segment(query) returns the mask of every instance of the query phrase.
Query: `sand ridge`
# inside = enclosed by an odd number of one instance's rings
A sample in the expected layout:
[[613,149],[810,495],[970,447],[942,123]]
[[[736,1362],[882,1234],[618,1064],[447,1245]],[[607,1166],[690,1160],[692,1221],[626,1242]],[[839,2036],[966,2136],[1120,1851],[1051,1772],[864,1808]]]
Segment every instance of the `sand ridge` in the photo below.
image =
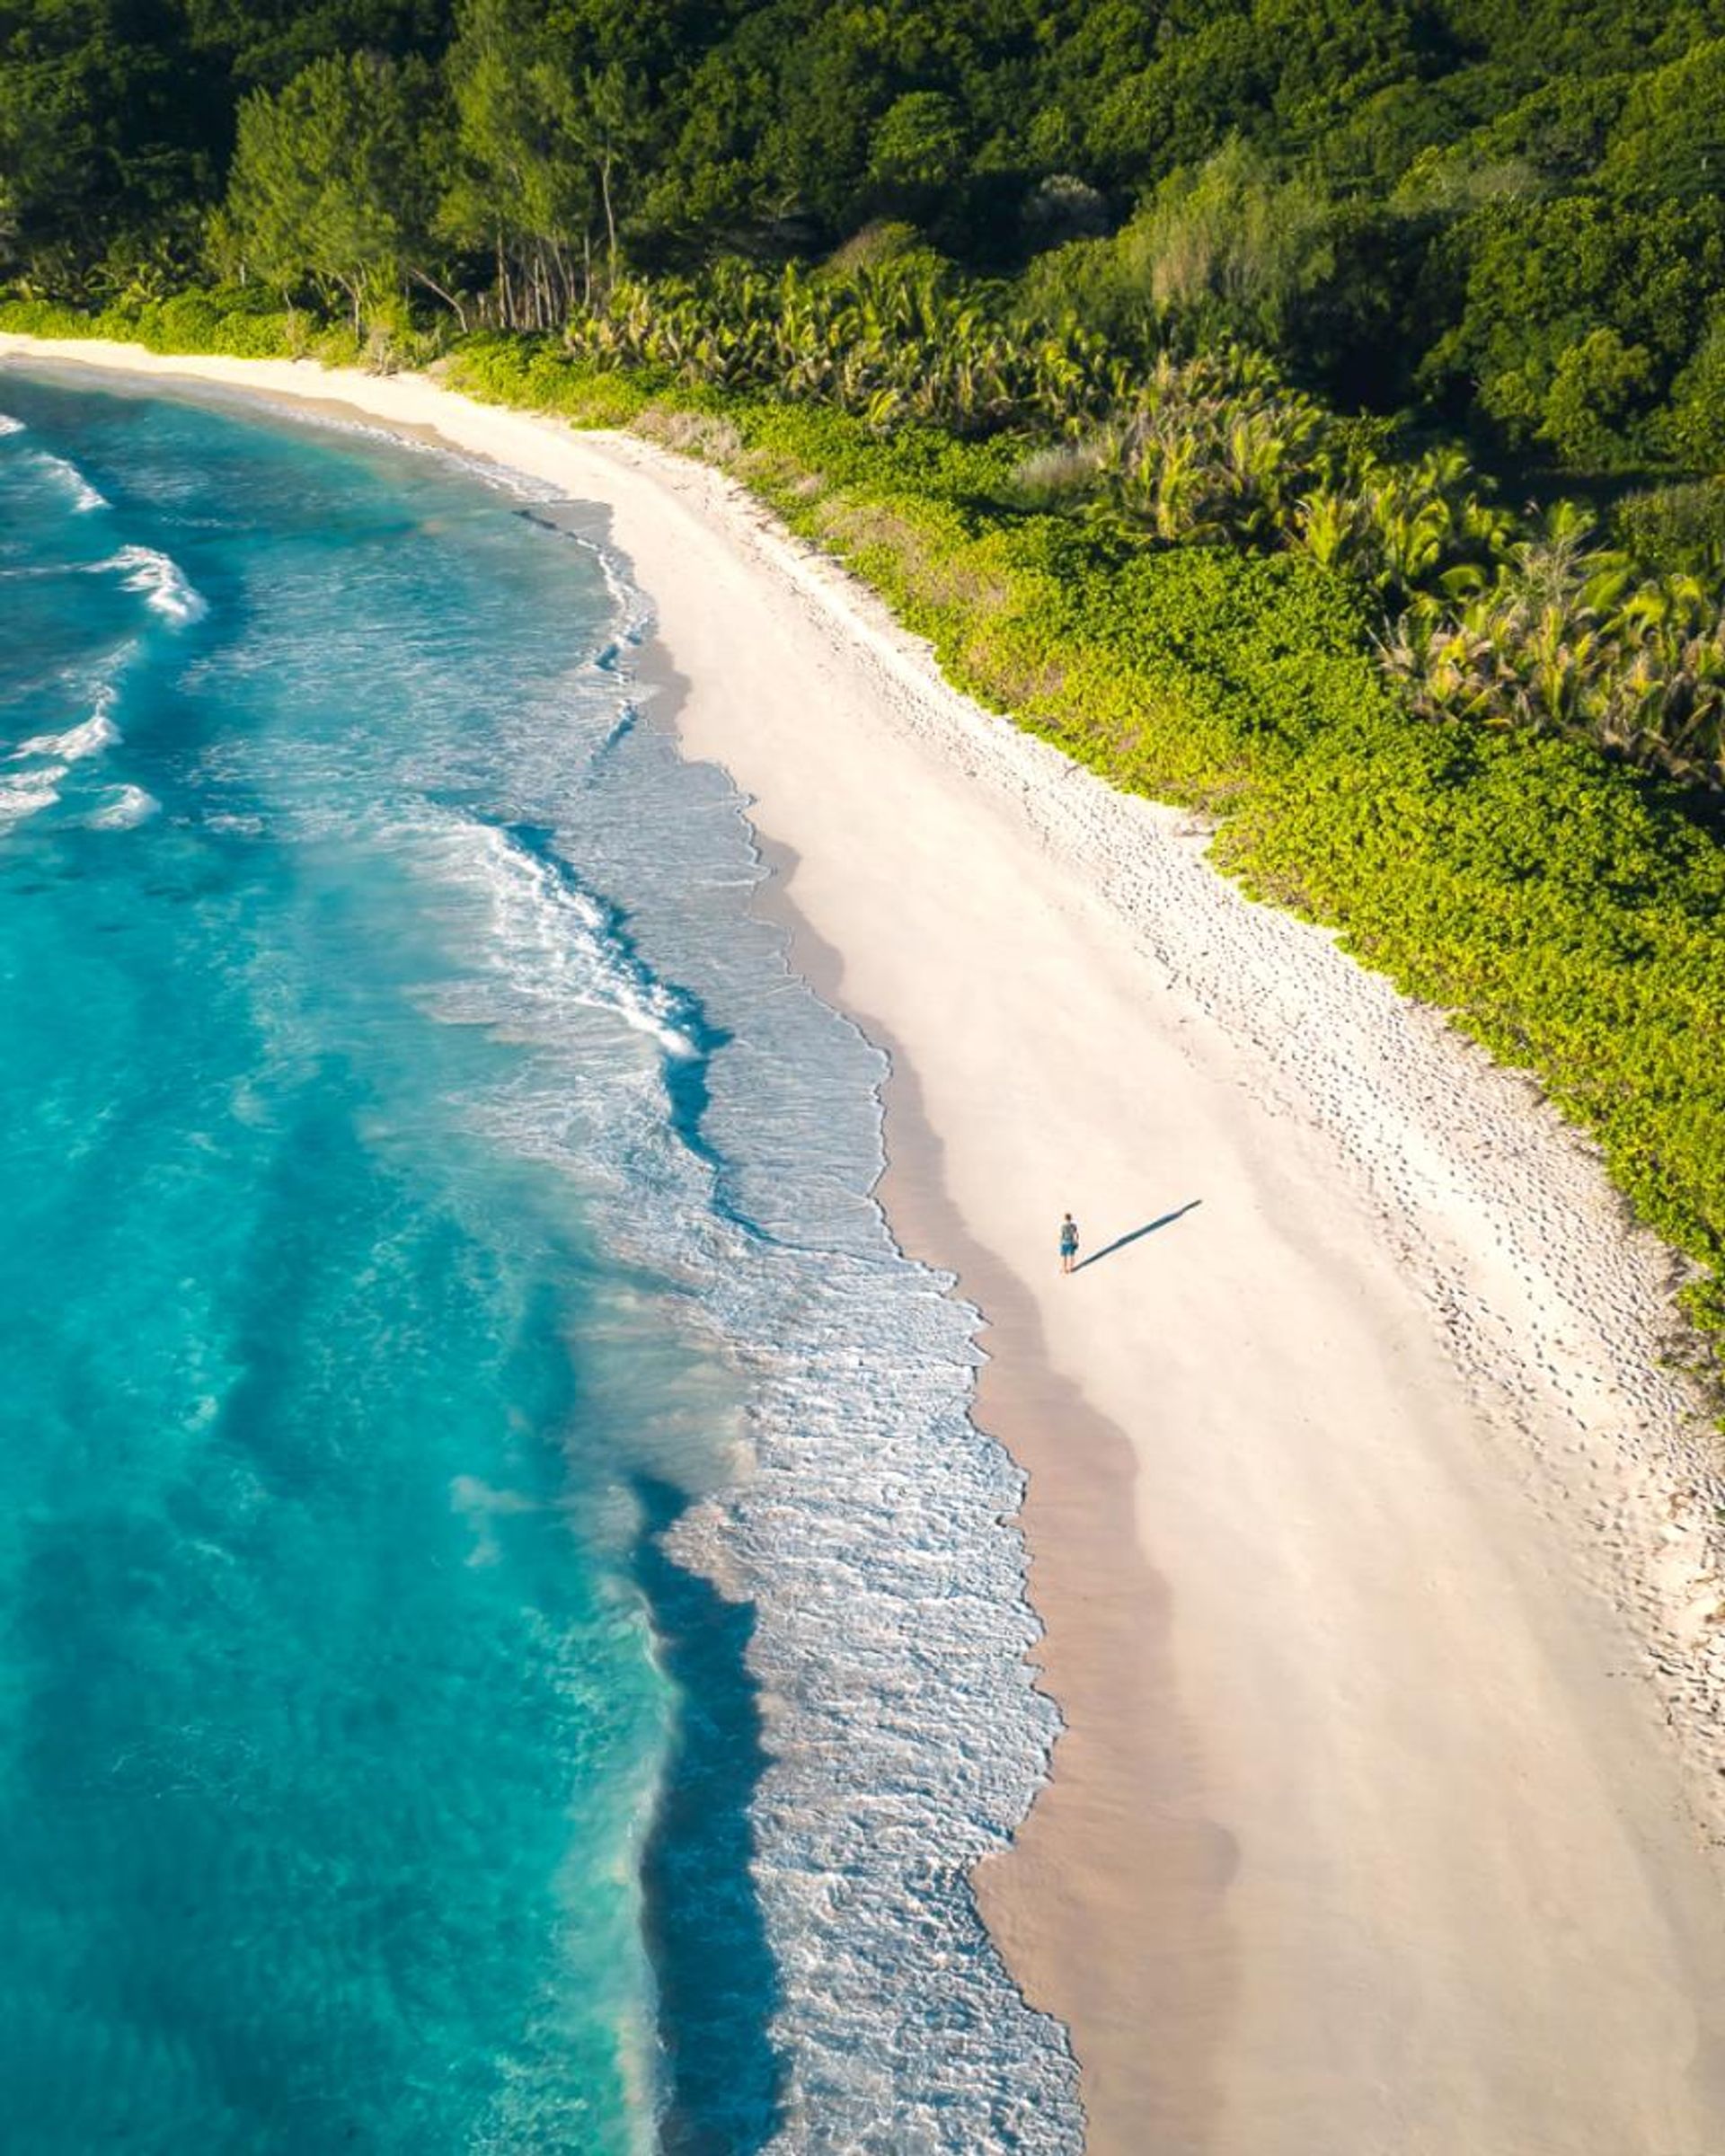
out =
[[[1098,2151],[1721,2156],[1725,2151],[1725,1920],[1710,1769],[1720,1764],[1714,1460],[1683,1383],[1665,1369],[1671,1260],[1626,1223],[1588,1148],[1508,1074],[1305,924],[1250,903],[1210,866],[1193,820],[1119,794],[955,694],[873,600],[721,477],[639,443],[473,406],[424,382],[3,338],[4,350],[349,405],[603,500],[689,690],[677,718],[690,753],[715,756],[755,797],[762,832],[796,849],[791,903],[828,950],[832,993],[900,1059],[888,1103],[889,1213],[916,1253],[951,1265],[995,1323],[982,1405],[1031,1471],[1032,1594],[1048,1621],[1049,1681],[1083,1670],[1084,1718],[1056,1753],[1049,1821],[980,1882],[985,1905],[1030,1993],[1072,2023]],[[1070,1204],[1092,1249],[1133,1237],[1068,1281],[1057,1271],[1052,1229]]]

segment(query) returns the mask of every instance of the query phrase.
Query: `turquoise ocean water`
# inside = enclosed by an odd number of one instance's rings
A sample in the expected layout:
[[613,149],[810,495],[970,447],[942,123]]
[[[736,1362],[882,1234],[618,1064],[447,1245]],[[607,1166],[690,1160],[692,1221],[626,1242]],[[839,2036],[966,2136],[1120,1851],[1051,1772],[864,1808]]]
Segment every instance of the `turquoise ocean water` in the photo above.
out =
[[1044,1765],[1053,1712],[1031,1689],[1011,1465],[967,1420],[974,1317],[895,1250],[868,1195],[880,1160],[879,1056],[789,971],[782,937],[748,912],[759,870],[739,798],[721,772],[685,763],[631,680],[646,616],[588,508],[442,455],[300,416],[0,371],[0,1587],[7,1619],[0,1666],[0,2147],[49,2152],[1069,2150],[1079,2132],[1064,2034],[1022,2006],[976,1920],[963,1868],[1012,1831]]

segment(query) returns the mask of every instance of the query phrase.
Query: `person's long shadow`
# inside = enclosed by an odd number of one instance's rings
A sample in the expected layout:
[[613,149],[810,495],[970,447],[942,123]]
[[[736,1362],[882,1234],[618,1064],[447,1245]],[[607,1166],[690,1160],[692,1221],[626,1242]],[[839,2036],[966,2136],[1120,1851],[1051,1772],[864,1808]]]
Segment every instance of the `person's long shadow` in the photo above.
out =
[[1176,1222],[1202,1203],[1201,1199],[1195,1199],[1123,1235],[1091,1254],[1072,1268],[1075,1273],[1100,1262],[1133,1243]]

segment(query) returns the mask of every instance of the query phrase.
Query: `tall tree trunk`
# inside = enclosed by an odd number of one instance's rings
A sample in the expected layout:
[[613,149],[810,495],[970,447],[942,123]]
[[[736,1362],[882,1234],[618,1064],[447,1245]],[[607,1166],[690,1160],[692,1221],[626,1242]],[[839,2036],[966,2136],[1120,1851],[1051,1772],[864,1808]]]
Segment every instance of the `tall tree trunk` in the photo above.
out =
[[414,268],[408,272],[411,278],[444,302],[455,313],[461,332],[465,335],[469,325],[465,308],[462,300],[422,270]]
[[607,273],[610,279],[615,280],[616,264],[617,244],[615,225],[610,185],[612,155],[608,147],[601,156],[600,166],[601,193],[607,234]]
[[500,230],[496,234],[496,278],[500,328],[514,328],[509,272],[502,235]]

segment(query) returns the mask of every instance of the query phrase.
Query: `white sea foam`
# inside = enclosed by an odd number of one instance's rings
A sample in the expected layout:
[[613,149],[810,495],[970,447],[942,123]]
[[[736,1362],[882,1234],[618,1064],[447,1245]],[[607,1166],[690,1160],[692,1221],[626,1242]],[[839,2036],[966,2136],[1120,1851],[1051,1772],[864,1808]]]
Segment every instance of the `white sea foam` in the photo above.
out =
[[[969,1420],[978,1313],[949,1299],[946,1281],[898,1252],[869,1194],[880,1164],[880,1056],[790,973],[776,933],[745,916],[753,864],[735,793],[720,796],[723,816],[690,816],[702,784],[658,735],[615,736],[615,706],[591,716],[592,782],[610,798],[563,800],[583,873],[630,896],[628,921],[566,872],[553,848],[454,814],[394,834],[399,853],[484,932],[457,939],[480,970],[428,994],[439,1016],[489,1027],[534,1049],[507,1089],[473,1104],[475,1120],[514,1150],[579,1174],[607,1249],[686,1289],[688,1319],[747,1378],[749,1459],[736,1485],[674,1531],[677,1555],[756,1607],[749,1664],[767,1705],[769,1763],[755,1800],[756,1887],[783,1988],[769,2033],[786,2075],[775,2156],[1068,2156],[1083,2144],[1075,2070],[1064,2029],[1023,2001],[981,1922],[967,1878],[972,1865],[1009,1841],[1042,1777],[1058,1713],[1033,1687],[1022,1542],[1012,1526],[1022,1481],[1001,1448]],[[712,1102],[696,1133],[676,1109],[677,1074],[710,1046],[715,1021],[732,1037],[705,1071]],[[644,1052],[622,1060],[596,1012],[635,1032]],[[668,966],[701,997],[665,985]]]
[[37,450],[31,453],[36,465],[49,473],[67,490],[75,513],[87,513],[111,507],[106,499],[70,461],[46,450]]
[[170,556],[150,548],[128,544],[112,556],[92,566],[95,571],[121,572],[124,588],[144,594],[147,606],[177,626],[200,620],[208,611],[207,604]]
[[25,431],[25,423],[11,415],[0,411],[0,438]]
[[[1044,1773],[1058,1712],[1034,1687],[1015,1468],[969,1418],[978,1317],[894,1246],[870,1194],[880,1165],[880,1055],[791,973],[777,933],[747,915],[757,874],[738,797],[718,773],[685,766],[657,729],[618,723],[628,685],[616,663],[648,625],[641,597],[598,545],[615,614],[579,709],[499,712],[485,739],[509,775],[509,809],[552,836],[438,808],[366,812],[366,839],[420,883],[422,924],[447,908],[462,972],[426,987],[425,1003],[449,1023],[484,1026],[526,1050],[468,1109],[473,1124],[519,1154],[579,1179],[593,1230],[619,1265],[686,1291],[667,1302],[744,1380],[748,1420],[737,1482],[673,1531],[677,1559],[755,1606],[748,1666],[760,1688],[769,1761],[753,1799],[753,1878],[782,1986],[768,2034],[784,2075],[774,2156],[1073,2156],[1084,2141],[1075,2065],[1064,2029],[1024,2002],[982,1924],[968,1882],[971,1866],[1011,1840]],[[309,786],[303,759],[271,806],[271,830],[319,842],[353,816],[340,763]],[[436,797],[472,799],[471,748],[417,745],[411,783]]]
[[15,779],[0,779],[0,829],[9,827],[54,806],[60,798],[57,782],[65,775],[65,766],[49,765]]
[[122,784],[113,789],[104,802],[83,820],[88,828],[111,830],[129,829],[146,822],[160,812],[160,802],[146,790],[132,784]]
[[120,741],[121,735],[111,714],[119,694],[116,685],[105,683],[99,692],[95,708],[85,720],[61,732],[34,736],[22,742],[12,754],[13,762],[33,757],[50,757],[66,764],[93,756]]
[[698,1053],[677,999],[632,959],[606,906],[557,865],[539,857],[506,830],[464,819],[453,819],[434,850],[446,877],[483,892],[491,915],[491,933],[498,945],[513,952],[544,994],[563,1004],[611,1012],[627,1028],[653,1039],[666,1055],[680,1061]]
[[84,721],[61,733],[38,736],[22,742],[13,754],[15,761],[32,755],[56,756],[66,762],[77,761],[96,754],[120,740],[119,731],[104,712],[99,711]]

